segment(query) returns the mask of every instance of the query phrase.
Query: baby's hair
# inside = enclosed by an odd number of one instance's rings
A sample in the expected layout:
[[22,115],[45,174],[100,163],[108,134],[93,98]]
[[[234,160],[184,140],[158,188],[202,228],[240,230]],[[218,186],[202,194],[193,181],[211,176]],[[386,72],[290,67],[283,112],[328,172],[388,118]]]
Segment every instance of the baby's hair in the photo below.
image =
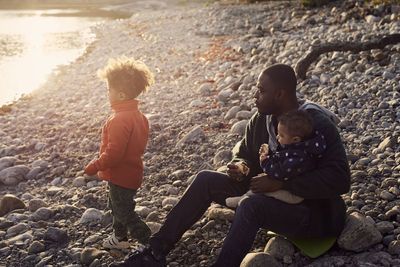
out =
[[298,136],[303,140],[308,138],[311,136],[313,128],[312,127],[312,119],[310,115],[307,111],[303,110],[293,110],[295,111],[290,111],[281,115],[278,117],[278,121],[281,125],[285,126],[288,131],[288,134],[292,136]]
[[152,85],[154,82],[153,74],[149,71],[148,67],[142,62],[123,56],[115,59],[110,57],[107,65],[102,69],[97,70],[98,77],[102,79],[107,80],[109,88],[119,91],[124,92],[129,98],[133,99],[143,92],[146,92],[148,87]]

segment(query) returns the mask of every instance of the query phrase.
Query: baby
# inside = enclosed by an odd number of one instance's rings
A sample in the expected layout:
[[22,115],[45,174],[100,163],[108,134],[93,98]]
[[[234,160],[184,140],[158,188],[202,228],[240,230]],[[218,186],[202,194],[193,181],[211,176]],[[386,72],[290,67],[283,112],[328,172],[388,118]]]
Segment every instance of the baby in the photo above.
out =
[[[324,136],[317,131],[313,132],[311,116],[305,110],[295,110],[284,114],[278,117],[277,141],[280,143],[276,151],[271,151],[266,144],[261,145],[259,153],[260,155],[260,164],[265,174],[278,180],[282,181],[286,181],[290,179],[294,179],[298,176],[311,170],[315,169],[317,163],[316,159],[321,158],[326,148],[326,142]],[[302,202],[303,198],[285,190],[277,190],[277,191],[265,193],[266,196],[272,197],[290,204],[296,204]],[[254,194],[250,190],[244,196],[232,197],[226,199],[226,205],[233,208],[236,207],[240,200],[245,197]]]

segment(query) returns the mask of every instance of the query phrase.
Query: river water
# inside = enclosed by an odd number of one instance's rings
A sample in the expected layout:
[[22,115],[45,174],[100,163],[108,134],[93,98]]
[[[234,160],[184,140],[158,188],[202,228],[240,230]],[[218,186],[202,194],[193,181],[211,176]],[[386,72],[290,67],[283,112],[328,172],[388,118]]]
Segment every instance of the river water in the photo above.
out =
[[77,10],[54,10],[0,10],[0,107],[4,104],[10,103],[40,87],[40,85],[46,81],[47,76],[59,66],[67,64],[74,60],[82,54],[89,43],[96,38],[89,28],[92,26],[103,21],[116,18],[104,17],[90,17],[74,16],[74,11],[78,14]]

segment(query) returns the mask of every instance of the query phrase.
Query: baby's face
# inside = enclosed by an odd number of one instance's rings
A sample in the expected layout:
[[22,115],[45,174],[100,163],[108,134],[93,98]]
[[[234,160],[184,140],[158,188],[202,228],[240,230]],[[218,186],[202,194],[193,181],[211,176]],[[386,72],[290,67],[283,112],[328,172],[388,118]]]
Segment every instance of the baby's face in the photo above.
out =
[[298,137],[290,135],[288,132],[288,131],[287,127],[286,127],[280,123],[278,123],[278,127],[277,132],[278,130],[277,138],[278,142],[282,145],[286,145],[294,143],[300,141],[299,139],[298,141]]

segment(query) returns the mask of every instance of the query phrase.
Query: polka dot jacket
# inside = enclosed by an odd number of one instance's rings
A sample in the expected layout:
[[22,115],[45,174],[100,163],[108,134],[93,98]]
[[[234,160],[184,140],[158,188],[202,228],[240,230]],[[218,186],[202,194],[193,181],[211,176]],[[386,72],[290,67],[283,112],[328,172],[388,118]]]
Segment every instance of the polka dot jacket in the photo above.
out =
[[279,180],[288,180],[294,177],[316,168],[316,160],[322,157],[324,152],[326,149],[326,141],[324,135],[317,131],[315,131],[313,136],[309,139],[299,142],[287,145],[279,145],[276,152],[269,151],[269,157],[262,162],[261,166],[264,173]]

